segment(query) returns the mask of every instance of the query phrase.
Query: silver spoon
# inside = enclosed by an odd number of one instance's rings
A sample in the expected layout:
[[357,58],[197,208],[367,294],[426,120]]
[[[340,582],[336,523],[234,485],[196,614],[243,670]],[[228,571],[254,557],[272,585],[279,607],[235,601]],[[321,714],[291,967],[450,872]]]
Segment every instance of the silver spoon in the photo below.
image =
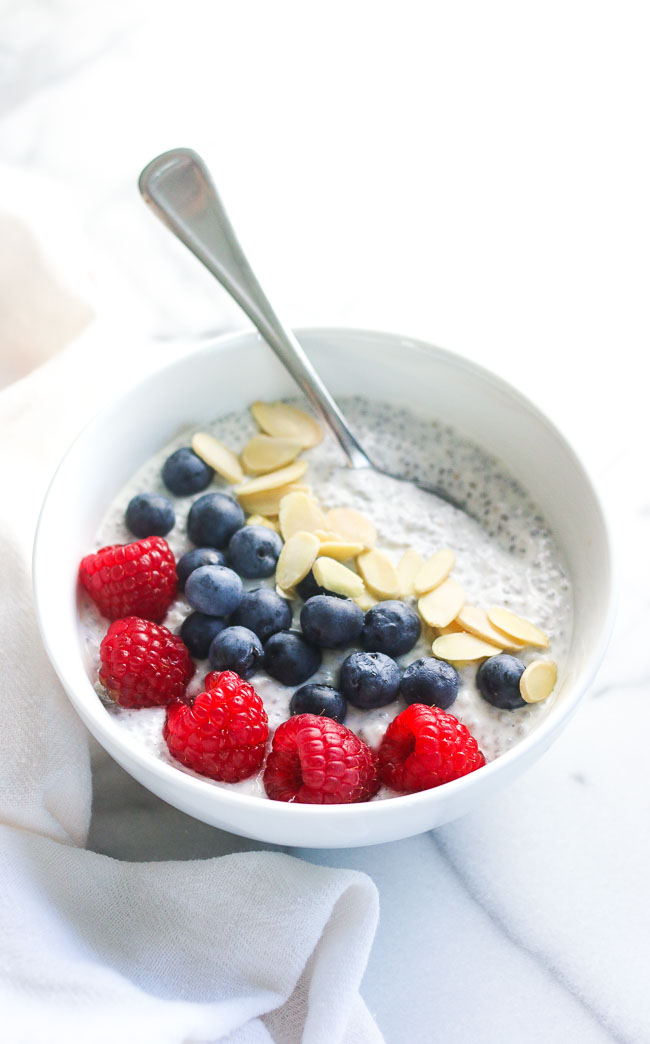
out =
[[[144,199],[160,219],[209,270],[237,302],[295,380],[340,446],[352,469],[370,469],[403,480],[403,476],[393,475],[374,465],[355,437],[339,408],[310,362],[293,333],[282,324],[263,291],[240,246],[205,163],[193,150],[181,148],[166,152],[152,160],[143,170],[139,179],[139,189]],[[446,492],[423,483],[414,483],[458,507]]]

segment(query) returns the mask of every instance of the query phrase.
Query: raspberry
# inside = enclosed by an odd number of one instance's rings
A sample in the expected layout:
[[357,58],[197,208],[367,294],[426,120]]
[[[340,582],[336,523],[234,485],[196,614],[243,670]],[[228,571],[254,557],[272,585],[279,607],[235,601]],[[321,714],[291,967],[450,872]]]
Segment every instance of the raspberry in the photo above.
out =
[[389,724],[379,749],[379,764],[382,783],[397,791],[414,792],[432,788],[465,775],[484,765],[485,759],[472,735],[454,716],[434,706],[413,703],[403,711]]
[[112,623],[100,646],[100,680],[115,701],[125,707],[145,707],[163,705],[182,696],[195,668],[188,650],[180,638],[172,634],[167,628],[134,616],[130,616]]
[[264,785],[269,798],[281,801],[318,804],[350,803],[368,801],[377,791],[379,785],[377,755],[350,730],[332,719],[311,714],[299,714],[281,724],[275,732],[272,749],[268,757],[264,775]]
[[79,568],[79,580],[105,617],[114,620],[133,615],[159,623],[163,620],[176,593],[177,580],[174,556],[166,541],[161,537],[153,536],[125,545],[111,545],[83,558]]
[[233,783],[248,777],[258,770],[263,762],[268,731],[268,719],[261,700],[251,685],[244,681],[232,671],[210,672],[205,681],[211,686],[190,702],[177,700],[168,707],[163,735],[172,756],[198,773],[223,782]]

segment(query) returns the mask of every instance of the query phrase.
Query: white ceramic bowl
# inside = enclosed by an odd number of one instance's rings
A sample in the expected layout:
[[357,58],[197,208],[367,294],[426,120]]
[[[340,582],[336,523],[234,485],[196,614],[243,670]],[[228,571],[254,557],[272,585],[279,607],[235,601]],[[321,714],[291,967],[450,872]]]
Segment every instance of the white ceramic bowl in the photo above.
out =
[[91,733],[132,776],[167,802],[203,821],[238,834],[284,845],[319,847],[359,846],[394,840],[421,832],[465,814],[533,763],[562,730],[592,678],[605,651],[613,616],[611,546],[602,510],[586,472],[561,434],[529,401],[502,380],[462,358],[412,339],[366,331],[316,329],[299,332],[299,338],[334,395],[362,393],[367,397],[404,405],[455,427],[501,459],[538,502],[567,558],[574,592],[574,631],[568,666],[552,708],[536,730],[508,752],[479,771],[433,790],[367,804],[316,807],[268,801],[231,792],[156,760],[123,732],[95,694],[82,657],[77,612],[76,573],[108,504],[134,471],[180,429],[212,419],[216,413],[245,408],[251,401],[295,394],[295,386],[268,348],[254,332],[225,337],[159,371],[104,410],[78,437],[61,463],[44,502],[34,550],[34,585],[39,622],[48,654],[72,702]]

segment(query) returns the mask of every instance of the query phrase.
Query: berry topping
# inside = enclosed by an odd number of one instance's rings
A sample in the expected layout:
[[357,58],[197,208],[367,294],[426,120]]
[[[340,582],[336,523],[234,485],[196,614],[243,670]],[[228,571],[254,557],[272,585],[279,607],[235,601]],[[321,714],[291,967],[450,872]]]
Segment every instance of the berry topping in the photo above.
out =
[[418,703],[437,707],[446,710],[452,705],[458,695],[459,677],[457,672],[451,664],[435,658],[420,658],[409,665],[404,672],[400,684],[400,695],[407,705]]
[[175,525],[175,515],[173,507],[168,498],[159,494],[147,493],[142,493],[133,497],[128,504],[125,517],[126,524],[130,531],[137,537],[166,536]]
[[378,790],[377,755],[353,733],[344,726],[328,718],[307,714],[300,714],[281,724],[275,732],[272,749],[268,757],[264,775],[264,784],[268,798],[281,801],[317,804],[350,803],[368,801]]
[[175,559],[166,541],[159,537],[155,536],[129,544],[108,546],[83,558],[79,570],[79,579],[103,615],[111,620],[133,615],[159,623],[164,618],[176,592],[176,578]]
[[211,616],[225,617],[238,608],[243,596],[243,587],[240,577],[232,570],[224,566],[206,565],[194,570],[188,578],[185,587],[185,595],[192,608]]
[[381,652],[393,657],[403,655],[411,650],[420,636],[421,626],[418,614],[404,602],[395,600],[388,600],[379,603],[368,610],[365,616],[361,641],[364,648],[368,651]]
[[524,664],[517,658],[508,654],[500,654],[486,659],[477,670],[476,680],[480,693],[486,701],[497,708],[511,710],[526,706],[520,690],[520,679],[525,669]]
[[218,565],[225,566],[226,562],[226,558],[224,553],[213,548],[194,548],[186,553],[177,561],[176,568],[179,590],[184,590],[185,585],[189,576],[193,571],[201,566],[208,565]]
[[218,633],[227,626],[226,620],[199,612],[193,612],[184,620],[180,630],[180,636],[195,659],[207,659],[211,643]]
[[321,664],[321,655],[320,650],[306,642],[301,634],[288,630],[275,633],[267,641],[264,648],[264,668],[269,675],[284,685],[299,685],[304,682],[318,670]]
[[454,716],[435,707],[413,704],[400,713],[389,725],[379,747],[379,763],[382,783],[395,790],[409,793],[430,789],[465,775],[484,765],[485,759],[472,735]]
[[205,462],[189,447],[184,447],[177,450],[168,457],[162,469],[162,479],[168,489],[177,496],[188,496],[199,492],[206,488],[212,480],[214,473],[213,469]]
[[306,601],[300,613],[301,628],[305,637],[309,642],[324,648],[335,648],[351,644],[356,641],[361,633],[364,619],[362,609],[351,600],[327,595],[320,595]]
[[242,576],[248,578],[265,578],[273,575],[283,544],[281,537],[274,531],[265,526],[247,525],[236,532],[232,537],[228,546],[228,557],[230,565]]
[[315,596],[327,594],[326,590],[316,581],[312,570],[310,570],[303,580],[296,584],[295,589],[298,595],[305,601]]
[[342,665],[340,675],[340,690],[348,702],[359,708],[368,709],[384,706],[397,698],[400,681],[400,670],[394,660],[382,653],[354,652],[346,658]]
[[188,534],[191,541],[198,546],[206,546],[224,549],[235,532],[245,525],[245,515],[239,503],[227,495],[219,493],[206,494],[195,501],[190,510],[187,523]]
[[166,628],[150,621],[131,616],[112,622],[100,646],[100,681],[113,699],[123,707],[144,707],[164,705],[183,696],[186,686],[194,672],[194,666],[188,650],[181,639]]
[[327,717],[342,723],[346,717],[347,707],[345,699],[338,691],[329,685],[314,683],[309,683],[297,689],[292,696],[290,704],[290,711],[291,715],[303,714],[307,713]]
[[209,688],[190,702],[177,700],[168,707],[163,733],[171,755],[186,766],[201,774],[220,781],[232,783],[248,777],[258,770],[263,762],[268,731],[267,716],[261,700],[251,685],[244,681],[234,672],[225,672],[208,675]]
[[288,601],[269,588],[260,588],[245,593],[239,606],[232,617],[232,623],[248,628],[258,636],[262,643],[266,642],[274,633],[291,628],[292,612]]
[[257,636],[250,630],[241,626],[229,626],[220,631],[211,643],[209,651],[209,658],[211,667],[218,671],[231,670],[237,673],[241,677],[246,679],[253,675],[261,664],[264,655],[262,644]]

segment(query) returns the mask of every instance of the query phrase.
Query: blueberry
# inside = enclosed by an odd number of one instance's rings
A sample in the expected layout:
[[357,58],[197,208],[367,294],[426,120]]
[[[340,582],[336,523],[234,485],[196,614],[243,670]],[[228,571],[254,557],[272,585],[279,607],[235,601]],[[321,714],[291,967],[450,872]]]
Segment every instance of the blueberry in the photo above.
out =
[[484,699],[497,708],[511,710],[526,706],[520,692],[519,681],[525,669],[524,664],[516,657],[506,654],[498,654],[484,661],[478,669],[476,679],[479,690]]
[[347,710],[347,705],[343,696],[331,686],[317,683],[308,683],[295,691],[290,702],[290,715],[296,715],[306,713],[329,717],[343,724]]
[[364,709],[369,709],[383,706],[391,702],[397,697],[400,681],[400,670],[394,660],[382,653],[357,651],[348,656],[341,665],[340,680],[340,689],[344,697],[355,706]]
[[181,627],[180,636],[192,655],[197,659],[207,659],[210,645],[215,636],[227,626],[226,621],[220,618],[209,616],[200,612],[192,612],[184,621]]
[[400,695],[407,705],[418,703],[438,707],[445,710],[452,705],[458,694],[459,676],[454,667],[445,661],[434,658],[420,658],[411,663],[405,670],[400,683]]
[[162,469],[162,479],[168,489],[177,496],[186,496],[200,492],[208,486],[214,475],[214,470],[207,464],[189,447],[184,447],[177,450],[168,457]]
[[249,525],[238,530],[232,537],[228,546],[228,556],[230,565],[242,576],[248,578],[263,578],[271,576],[275,571],[278,558],[283,545],[281,537],[274,531],[265,526]]
[[278,632],[270,637],[264,647],[264,668],[269,675],[284,685],[299,685],[313,675],[321,666],[321,655],[320,650],[307,643],[301,634],[287,630]]
[[215,565],[206,565],[198,568],[191,573],[185,585],[185,595],[192,608],[211,616],[226,617],[237,609],[243,597],[243,588],[241,579],[235,572],[226,567]]
[[396,600],[389,600],[378,603],[366,612],[361,641],[365,650],[381,652],[393,657],[403,655],[412,649],[420,636],[421,626],[418,614],[404,602]]
[[198,546],[207,546],[222,549],[226,547],[233,534],[245,524],[245,515],[240,505],[229,496],[219,493],[211,493],[200,497],[193,503],[188,516],[187,529],[191,541]]
[[233,615],[232,620],[233,624],[244,626],[254,632],[264,644],[274,633],[290,629],[292,620],[292,611],[288,601],[269,588],[260,588],[245,593],[239,607]]
[[168,498],[159,494],[143,493],[133,497],[127,506],[125,518],[127,527],[136,536],[141,538],[154,535],[165,536],[175,525],[175,515],[173,507]]
[[182,591],[190,574],[196,569],[204,565],[225,565],[225,557],[224,553],[213,548],[195,548],[182,556],[176,563],[176,569],[178,580],[178,588]]
[[327,593],[325,589],[318,584],[314,576],[313,571],[310,570],[306,577],[296,585],[295,589],[301,599],[306,601],[313,597]]
[[336,648],[353,643],[360,636],[363,626],[363,611],[351,599],[343,599],[328,595],[318,595],[305,602],[300,613],[300,622],[302,631],[306,639],[313,644],[325,648]]
[[209,651],[209,658],[212,669],[221,671],[226,670],[231,670],[237,673],[243,679],[249,678],[259,668],[264,656],[263,647],[258,637],[250,630],[241,626],[230,626],[220,631],[212,641]]

